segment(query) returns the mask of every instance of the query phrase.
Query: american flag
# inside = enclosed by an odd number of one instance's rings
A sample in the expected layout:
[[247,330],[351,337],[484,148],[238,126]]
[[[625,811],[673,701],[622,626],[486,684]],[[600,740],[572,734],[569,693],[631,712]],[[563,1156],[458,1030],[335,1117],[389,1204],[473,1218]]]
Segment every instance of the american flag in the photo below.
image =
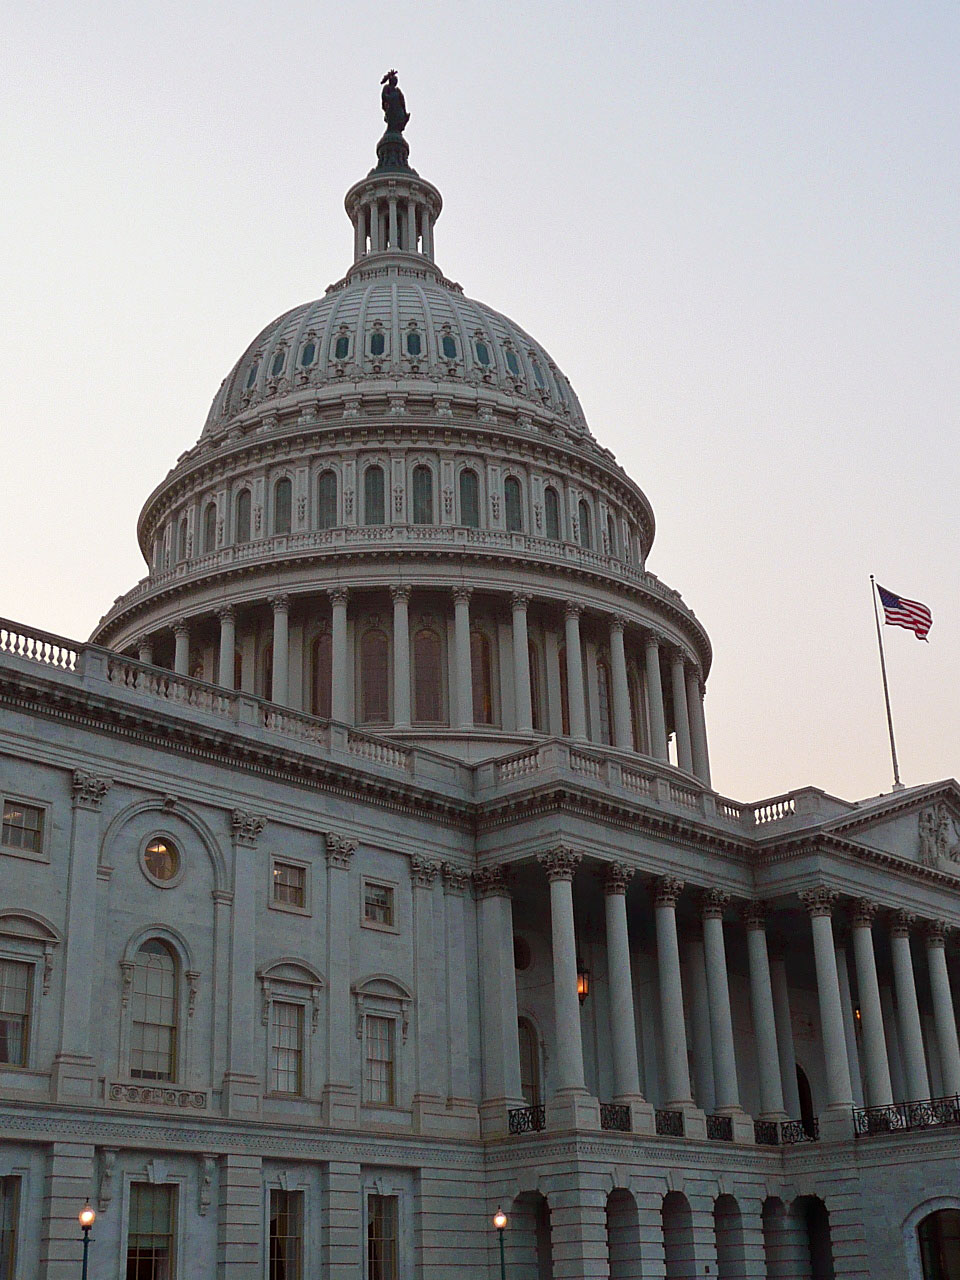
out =
[[900,626],[913,631],[918,638],[925,640],[932,625],[932,615],[930,609],[924,604],[901,597],[877,584],[877,589],[884,612],[884,620],[886,624]]

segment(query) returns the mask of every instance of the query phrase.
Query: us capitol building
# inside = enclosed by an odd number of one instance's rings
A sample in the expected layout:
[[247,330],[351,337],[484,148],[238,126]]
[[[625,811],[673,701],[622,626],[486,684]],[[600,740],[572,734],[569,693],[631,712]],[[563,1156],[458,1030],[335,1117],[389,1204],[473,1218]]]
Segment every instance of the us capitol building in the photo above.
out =
[[444,276],[434,257],[441,193],[409,166],[403,97],[388,75],[377,166],[346,193],[354,260],[341,281],[265,326],[223,381],[198,441],[148,496],[137,528],[148,576],[114,603],[86,644],[0,621],[0,799],[0,1280],[72,1280],[80,1275],[80,1207],[96,1210],[89,1260],[95,1280],[493,1280],[500,1275],[499,1207],[508,1280],[687,1280],[691,1278],[946,1280],[960,1276],[958,969],[953,929],[960,925],[960,789],[950,780],[851,804],[812,787],[753,803],[729,800],[712,789],[703,697],[713,655],[706,630],[682,597],[647,569],[655,527],[650,501],[592,434],[570,381],[534,338]]

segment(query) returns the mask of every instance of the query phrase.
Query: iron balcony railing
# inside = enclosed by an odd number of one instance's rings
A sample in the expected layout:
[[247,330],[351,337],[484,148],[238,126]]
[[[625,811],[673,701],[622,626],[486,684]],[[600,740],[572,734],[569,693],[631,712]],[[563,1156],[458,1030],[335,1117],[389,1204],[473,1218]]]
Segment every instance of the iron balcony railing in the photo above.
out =
[[960,1125],[960,1094],[937,1098],[907,1101],[881,1106],[853,1109],[855,1132],[859,1137],[949,1126]]
[[733,1141],[733,1127],[732,1116],[726,1115],[707,1114],[706,1119],[706,1133],[708,1140]]
[[622,1132],[631,1132],[630,1105],[607,1103],[600,1103],[600,1117],[601,1129]]
[[655,1131],[658,1136],[671,1136],[682,1137],[684,1132],[683,1119],[683,1113],[678,1110],[664,1110],[658,1109],[655,1113]]
[[545,1105],[534,1105],[525,1107],[508,1109],[508,1126],[510,1135],[517,1135],[529,1132],[542,1132],[545,1128]]
[[819,1122],[815,1116],[808,1126],[798,1120],[776,1121],[756,1120],[754,1128],[755,1142],[760,1145],[789,1145],[817,1141],[819,1137]]

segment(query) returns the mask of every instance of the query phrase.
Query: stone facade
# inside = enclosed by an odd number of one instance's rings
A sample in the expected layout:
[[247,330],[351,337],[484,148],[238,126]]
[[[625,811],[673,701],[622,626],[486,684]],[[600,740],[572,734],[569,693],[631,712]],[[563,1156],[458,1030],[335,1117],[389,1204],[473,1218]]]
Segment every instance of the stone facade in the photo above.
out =
[[[960,924],[960,789],[950,781],[851,804],[810,788],[754,804],[729,800],[712,790],[702,698],[712,651],[697,617],[644,567],[654,532],[648,500],[590,435],[571,387],[543,350],[507,319],[465,299],[433,263],[439,193],[412,172],[375,172],[348,195],[357,261],[342,283],[261,334],[219,392],[202,438],[147,501],[139,532],[150,575],[113,607],[87,645],[0,621],[0,799],[0,1171],[3,1280],[66,1280],[79,1272],[78,1212],[87,1198],[98,1213],[90,1251],[100,1278],[147,1275],[385,1280],[499,1275],[495,1209],[504,1207],[507,1275],[527,1280],[679,1277],[921,1277],[918,1229],[932,1211],[960,1208],[955,1182],[960,1083],[952,930]],[[383,479],[364,493],[363,470],[376,465]]]

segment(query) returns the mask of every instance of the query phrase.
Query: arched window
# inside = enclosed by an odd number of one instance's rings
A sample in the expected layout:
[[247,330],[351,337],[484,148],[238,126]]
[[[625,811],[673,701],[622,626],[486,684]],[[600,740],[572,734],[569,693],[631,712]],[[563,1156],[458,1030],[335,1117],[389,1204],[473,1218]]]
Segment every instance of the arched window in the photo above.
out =
[[292,524],[292,481],[285,477],[278,480],[274,487],[274,534],[287,534],[291,532]]
[[235,543],[242,544],[249,542],[251,537],[251,493],[249,489],[243,489],[237,496],[235,510]]
[[318,528],[323,529],[335,527],[337,523],[337,477],[335,472],[328,469],[321,473],[318,482]]
[[612,722],[610,692],[610,674],[608,665],[604,659],[600,659],[597,663],[599,729],[600,741],[609,746],[612,742]]
[[608,550],[610,555],[614,556],[618,556],[618,545],[615,516],[609,512],[607,519]]
[[313,364],[316,357],[316,342],[311,338],[306,342],[301,351],[300,362],[301,367],[305,368]]
[[379,357],[383,355],[385,351],[385,336],[383,332],[378,330],[373,332],[370,341],[370,354],[374,357]]
[[372,629],[365,632],[360,642],[360,682],[361,722],[369,724],[384,724],[389,722],[389,645],[386,633],[378,629]]
[[507,348],[505,353],[507,366],[511,374],[515,377],[520,377],[520,368],[518,358],[515,351],[511,348]]
[[562,735],[569,736],[570,732],[569,696],[566,650],[565,646],[560,646],[558,652],[561,711],[561,727]]
[[264,650],[261,662],[261,687],[260,696],[268,700],[272,700],[273,672],[273,643],[268,643]]
[[331,715],[332,657],[332,634],[328,630],[319,634],[313,643],[311,658],[311,706],[313,714],[326,719]]
[[543,726],[541,680],[541,665],[539,651],[535,642],[531,638],[528,642],[528,657],[532,720],[532,727],[535,732],[543,732]]
[[421,337],[419,333],[413,329],[407,332],[406,341],[407,352],[410,357],[419,357],[421,353]]
[[203,553],[208,554],[214,552],[216,548],[217,522],[217,511],[216,502],[210,501],[204,509],[203,522]]
[[177,1077],[177,1063],[179,1008],[178,991],[179,976],[177,959],[167,944],[159,939],[150,939],[141,946],[134,958],[130,998],[131,1008],[130,1074],[133,1079],[157,1081],[175,1081]]
[[337,360],[345,360],[349,353],[349,336],[345,334],[340,334],[336,339],[334,349],[334,358]]
[[491,362],[489,349],[485,341],[481,339],[477,339],[475,343],[475,352],[478,363],[483,366],[489,366]]
[[521,532],[523,527],[522,512],[522,494],[520,482],[516,477],[510,476],[504,481],[504,500],[506,528],[508,532]]
[[493,724],[492,670],[492,657],[491,644],[487,635],[481,631],[473,631],[470,640],[473,705],[473,720],[475,724]]
[[593,543],[592,514],[588,502],[584,499],[580,499],[578,506],[578,513],[580,536],[580,545],[587,550],[592,549]]
[[188,526],[187,517],[185,516],[180,519],[178,530],[177,553],[178,561],[184,561],[187,557],[188,531]]
[[923,1280],[947,1280],[960,1274],[960,1210],[947,1208],[928,1214],[920,1223],[917,1229],[921,1257]]
[[385,521],[385,484],[383,467],[377,465],[372,465],[367,467],[364,473],[364,525],[383,525]]
[[282,349],[275,354],[271,367],[271,377],[278,377],[283,371],[285,360],[285,351]]
[[255,360],[249,367],[248,373],[245,385],[245,390],[251,390],[256,382],[259,368],[259,361]]
[[424,465],[419,465],[414,468],[412,480],[413,498],[413,524],[434,524],[433,497],[433,477],[430,468]]
[[465,469],[460,472],[459,484],[460,506],[460,520],[462,525],[472,528],[478,528],[480,524],[479,499],[479,480],[476,472],[471,469]]
[[421,723],[439,723],[442,718],[442,656],[440,635],[431,628],[422,628],[415,633],[413,648],[414,672],[414,719]]
[[541,1094],[539,1048],[536,1031],[531,1022],[525,1018],[519,1018],[518,1023],[520,1058],[521,1093],[528,1106],[539,1106],[541,1102]]
[[548,486],[544,491],[546,538],[557,541],[561,540],[560,507],[558,493],[552,486]]
[[457,357],[457,346],[455,338],[449,334],[444,334],[441,340],[441,348],[444,359],[455,360]]

